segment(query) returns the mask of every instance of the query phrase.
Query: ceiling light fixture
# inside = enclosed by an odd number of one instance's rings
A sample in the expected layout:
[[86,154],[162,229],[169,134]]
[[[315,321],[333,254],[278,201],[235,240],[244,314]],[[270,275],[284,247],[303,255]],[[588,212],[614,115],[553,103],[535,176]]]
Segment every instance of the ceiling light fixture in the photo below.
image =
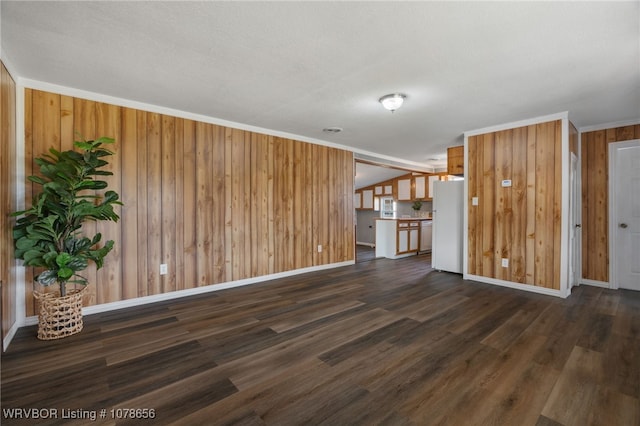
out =
[[328,133],[338,133],[343,131],[343,129],[339,127],[330,127],[322,129],[323,132]]
[[406,97],[406,95],[399,93],[395,93],[393,94],[389,94],[384,96],[379,99],[379,101],[383,106],[386,109],[393,112],[401,107]]

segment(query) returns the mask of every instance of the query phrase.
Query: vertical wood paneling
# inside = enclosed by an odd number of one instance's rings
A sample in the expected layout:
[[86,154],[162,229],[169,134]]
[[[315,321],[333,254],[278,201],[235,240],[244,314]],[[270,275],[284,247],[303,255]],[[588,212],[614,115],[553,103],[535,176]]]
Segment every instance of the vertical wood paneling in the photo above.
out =
[[275,208],[275,233],[281,237],[275,241],[275,272],[280,272],[294,269],[294,240],[295,230],[293,225],[294,221],[293,215],[294,211],[293,194],[294,187],[293,170],[293,141],[282,138],[275,138],[274,147],[274,196],[276,201]]
[[181,253],[182,257],[182,269],[177,265],[177,272],[182,274],[182,279],[178,279],[178,288],[183,289],[196,287],[198,283],[197,266],[197,200],[196,196],[198,187],[197,186],[196,136],[196,123],[191,120],[182,120],[183,124],[182,153],[182,162],[178,156],[177,159],[182,165],[183,176],[182,187],[178,186],[178,191],[182,192],[182,205],[177,206],[183,221],[183,249]]
[[527,130],[525,126],[512,130],[512,171],[511,212],[513,244],[511,245],[510,262],[511,281],[521,283],[525,283],[526,257],[526,221],[527,201],[526,196],[527,178],[526,174],[527,166]]
[[162,205],[161,212],[162,216],[161,237],[161,255],[162,263],[167,265],[167,274],[160,277],[161,281],[161,292],[176,291],[176,251],[178,238],[176,226],[176,214],[177,206],[176,189],[176,159],[175,118],[162,115],[161,142],[162,146],[161,153],[161,201]]
[[162,115],[155,113],[147,113],[147,229],[146,233],[147,239],[147,263],[148,267],[147,294],[162,294],[162,280],[159,273],[159,266],[162,262],[162,139]]
[[60,96],[60,117],[61,119],[60,123],[61,131],[60,135],[61,141],[61,151],[73,149],[73,143],[77,138],[74,127],[74,101],[73,97],[65,96]]
[[554,134],[547,123],[537,124],[536,157],[536,270],[536,278],[535,285],[551,288],[553,284],[554,246],[554,228],[552,223],[549,227],[547,218],[554,215],[554,175],[554,145],[553,140]]
[[[343,173],[343,179],[338,182],[338,188],[342,193],[342,199],[343,201],[342,210],[336,213],[344,220],[341,234],[342,240],[341,246],[345,248],[339,261],[343,262],[355,258],[355,238],[352,237],[355,227],[354,215],[355,209],[354,205],[353,192],[348,190],[348,186],[345,186],[345,182],[350,182],[353,184],[355,177],[355,162],[353,161],[352,154],[346,151],[337,150],[341,157],[341,161]],[[310,165],[309,169],[313,168],[313,161],[311,157],[309,160]],[[353,213],[350,215],[343,215],[342,211],[348,211]]]
[[467,232],[468,243],[467,264],[468,273],[476,275],[479,274],[478,255],[478,250],[479,232],[481,232],[481,227],[477,226],[477,222],[479,217],[478,212],[478,206],[473,205],[473,198],[478,195],[477,185],[480,180],[477,175],[477,164],[478,156],[477,152],[480,144],[477,141],[477,136],[472,136],[468,138],[467,148],[469,160],[467,164],[467,174],[468,190],[466,203],[469,207],[468,213]]
[[251,224],[251,276],[257,276],[269,274],[272,270],[273,251],[269,244],[270,226],[272,222],[269,189],[273,186],[269,168],[272,149],[272,137],[251,132],[251,203],[252,207]]
[[[115,154],[108,158],[109,163],[104,169],[112,172],[114,176],[104,176],[103,178],[108,184],[108,189],[113,190],[119,194],[122,194],[121,181],[121,167],[120,163],[121,155],[120,149],[121,139],[120,131],[122,127],[120,120],[120,107],[97,102],[96,107],[96,135],[111,137],[120,142],[106,147]],[[109,256],[109,262],[105,262],[104,266],[97,273],[96,287],[98,304],[122,300],[122,285],[121,244],[115,244],[113,249]],[[120,227],[117,223],[101,221],[96,224],[96,230],[102,234],[102,242],[112,240],[116,241],[120,240]],[[103,196],[105,190],[96,192],[96,196]],[[120,215],[121,209],[117,206],[115,209]]]
[[536,192],[536,143],[537,139],[536,126],[527,126],[527,166],[526,173],[527,179],[526,202],[526,244],[525,251],[526,255],[525,268],[526,283],[531,284],[535,284],[536,280],[536,233],[537,229],[536,214],[537,203]]
[[184,184],[184,165],[187,160],[185,159],[184,146],[184,120],[176,117],[174,132],[174,145],[168,147],[168,151],[172,152],[175,179],[173,189],[175,204],[175,212],[174,223],[172,226],[175,231],[175,237],[173,250],[175,254],[173,270],[173,290],[179,290],[184,289],[184,264],[185,240],[184,233],[185,227],[184,218],[185,192],[187,189]]
[[213,268],[213,257],[211,253],[212,246],[213,228],[212,223],[207,219],[211,216],[207,213],[213,210],[213,197],[211,192],[216,186],[216,181],[211,179],[212,170],[208,167],[211,162],[211,152],[213,143],[211,135],[211,126],[204,123],[198,122],[196,126],[196,182],[197,186],[196,199],[196,227],[198,230],[196,244],[196,258],[197,282],[198,286],[203,286],[208,284],[209,277],[213,276],[212,272]]
[[[137,129],[137,139],[135,143],[137,150],[137,171],[138,169],[136,194],[137,200],[137,228],[138,232],[136,236],[138,242],[137,247],[137,296],[148,296],[149,263],[148,260],[148,237],[147,233],[148,223],[148,175],[148,158],[147,154],[148,150],[147,137],[147,113],[143,111],[136,111]],[[126,282],[125,285],[133,287],[132,283]],[[121,197],[127,197],[123,193]],[[130,293],[126,291],[122,293]]]
[[[98,225],[105,239],[115,239],[116,247],[100,271],[88,270],[90,286],[86,305],[120,300],[209,285],[323,264],[354,260],[353,199],[353,156],[350,152],[173,117],[32,90],[25,92],[27,173],[32,174],[33,158],[42,155],[55,141],[57,149],[70,147],[69,136],[78,131],[86,140],[106,135],[116,139],[115,154],[109,166],[114,173],[109,188],[119,192],[124,203],[120,222]],[[168,265],[168,274],[160,277],[159,266],[162,262]],[[30,292],[27,301],[33,314],[33,300]],[[323,253],[317,253],[317,244],[323,245]]]
[[[74,98],[74,126],[76,134],[75,140],[94,140],[96,137],[96,125],[97,121],[96,112],[96,102]],[[95,265],[91,262],[88,268],[81,274],[91,283],[88,287],[83,300],[85,306],[92,305],[97,303],[97,289],[95,283],[97,283],[97,271]],[[97,226],[95,222],[88,222],[83,225],[83,229],[90,235],[94,235],[97,231]],[[34,145],[36,142],[36,138],[35,129],[40,126],[39,122],[34,115]],[[39,156],[42,152],[39,147],[34,146],[34,156]],[[34,94],[43,93],[43,92],[34,91]],[[39,99],[35,98],[36,102]]]
[[251,257],[250,224],[251,209],[250,198],[251,192],[250,188],[251,176],[251,171],[245,161],[251,158],[250,137],[248,143],[245,143],[245,132],[235,129],[226,129],[227,137],[227,147],[229,151],[231,163],[228,169],[230,173],[229,178],[231,184],[230,191],[230,205],[228,222],[230,226],[229,233],[229,241],[231,245],[231,276],[233,280],[246,278],[250,276],[250,262],[245,262]]
[[608,211],[608,144],[612,143],[640,138],[640,124],[632,125],[594,131],[586,132],[581,135],[582,207],[582,277],[591,280],[605,282],[609,282],[608,231],[609,222]]
[[[469,246],[468,267],[471,274],[508,281],[560,289],[560,211],[561,191],[560,178],[561,120],[535,125],[468,137],[468,190],[469,213],[468,228]],[[502,258],[509,259],[509,267],[501,267]],[[502,187],[502,180],[511,180],[511,187]],[[478,197],[479,205],[474,207],[471,202],[473,197]]]
[[138,189],[139,184],[138,179],[139,174],[138,165],[138,126],[136,110],[128,108],[121,108],[121,120],[122,128],[120,140],[115,142],[120,145],[121,159],[121,179],[120,184],[122,189],[121,200],[124,205],[121,209],[121,220],[122,237],[120,246],[122,269],[122,299],[128,299],[134,297],[138,294],[138,286],[133,284],[138,282],[139,245],[138,240],[140,233],[138,227],[139,208]]
[[212,283],[219,283],[231,280],[231,252],[230,235],[227,231],[231,215],[230,206],[230,200],[231,194],[228,187],[230,183],[228,176],[229,159],[225,144],[225,128],[213,125],[207,125],[206,138],[211,147],[209,154],[207,166],[210,170],[208,175],[210,180],[205,184],[210,185],[211,181],[215,184],[209,189],[212,207],[207,219],[212,230],[212,236],[209,261],[213,267],[210,273],[213,278]]
[[495,149],[494,134],[483,135],[483,157],[482,161],[483,167],[482,194],[482,201],[480,204],[483,214],[483,221],[482,225],[483,231],[483,241],[482,245],[483,263],[483,272],[484,276],[495,277],[494,245],[495,223],[493,219],[495,215]]
[[[29,176],[34,174],[33,161],[34,156],[33,153],[34,148],[33,137],[34,124],[33,103],[32,101],[36,95],[31,89],[25,89],[25,145],[24,149],[25,155],[25,176]],[[31,292],[34,275],[33,268],[26,268],[25,273],[25,311],[26,315],[35,315],[35,303]],[[25,181],[25,209],[32,205],[33,193],[33,186]]]
[[553,264],[553,273],[549,278],[550,287],[555,289],[561,275],[561,241],[562,199],[563,196],[562,191],[562,126],[561,121],[556,121],[549,130],[554,132],[553,138],[554,150],[553,156],[554,162],[554,181],[553,204],[553,245],[554,249]]

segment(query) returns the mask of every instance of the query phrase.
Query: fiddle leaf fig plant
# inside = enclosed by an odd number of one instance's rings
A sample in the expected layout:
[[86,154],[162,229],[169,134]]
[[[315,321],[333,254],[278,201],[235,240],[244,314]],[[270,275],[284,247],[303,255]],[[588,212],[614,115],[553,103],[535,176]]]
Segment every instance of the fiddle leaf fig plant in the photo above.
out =
[[102,236],[99,232],[90,237],[83,234],[81,229],[84,222],[106,220],[116,222],[120,219],[114,209],[114,205],[122,205],[116,192],[107,190],[103,195],[97,195],[95,191],[107,188],[107,182],[100,180],[100,176],[109,176],[113,173],[102,168],[109,164],[104,158],[114,153],[102,146],[114,143],[114,138],[102,137],[92,141],[75,141],[74,145],[79,151],[69,150],[60,152],[52,148],[48,154],[34,160],[40,169],[41,176],[29,176],[28,180],[42,187],[41,191],[34,196],[32,205],[29,209],[13,213],[14,216],[19,216],[13,229],[13,236],[15,244],[15,258],[24,260],[24,265],[45,269],[34,279],[44,287],[59,283],[61,296],[66,296],[66,283],[86,285],[88,280],[78,274],[88,267],[89,261],[93,261],[99,270],[103,265],[105,256],[113,249],[114,240],[107,241],[100,247]]

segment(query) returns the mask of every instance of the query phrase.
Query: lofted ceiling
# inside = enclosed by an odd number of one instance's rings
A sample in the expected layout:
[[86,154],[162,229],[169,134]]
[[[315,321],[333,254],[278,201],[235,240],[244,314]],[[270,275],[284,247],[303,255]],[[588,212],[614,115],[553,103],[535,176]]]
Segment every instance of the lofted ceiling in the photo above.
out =
[[[447,147],[462,144],[465,131],[566,111],[577,128],[640,118],[640,2],[180,2],[40,2],[3,0],[0,4],[2,58],[20,83],[31,87],[43,82],[187,112],[347,147],[366,158],[376,157],[422,168],[444,167]],[[377,98],[395,91],[408,95],[404,106],[393,114],[383,109]],[[322,128],[341,127],[341,133],[324,133]]]

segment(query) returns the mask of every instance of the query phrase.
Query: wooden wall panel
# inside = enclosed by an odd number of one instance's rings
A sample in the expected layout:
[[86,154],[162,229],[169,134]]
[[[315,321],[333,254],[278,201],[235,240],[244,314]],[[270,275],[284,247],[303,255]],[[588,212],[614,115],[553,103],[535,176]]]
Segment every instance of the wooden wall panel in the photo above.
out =
[[[561,120],[557,121],[474,136],[468,138],[468,203],[469,207],[468,234],[469,241],[468,272],[473,275],[545,287],[560,290],[560,260],[561,150]],[[502,187],[502,180],[511,179],[511,187]],[[509,259],[509,266],[505,268],[501,264],[502,257]],[[478,197],[479,206],[472,206],[472,197]]]
[[120,186],[128,189],[121,193],[121,199],[124,205],[120,210],[122,233],[122,240],[120,246],[122,273],[122,299],[134,298],[138,292],[137,282],[138,261],[143,251],[139,249],[138,240],[138,210],[140,206],[138,196],[139,181],[138,162],[138,129],[137,114],[135,110],[124,107],[121,112],[121,120],[122,128],[120,148],[121,156]]
[[[104,267],[97,271],[96,292],[98,304],[117,301],[122,299],[122,244],[115,246],[109,256],[109,262],[104,264]],[[101,103],[96,103],[96,132],[98,136],[119,134],[122,127],[121,121],[120,108],[112,105]],[[108,188],[122,195],[121,177],[121,143],[107,146],[114,154],[105,169],[113,173],[113,176],[104,176],[104,180],[108,183]],[[121,231],[110,223],[100,222],[96,224],[96,230],[102,234],[102,241],[112,240],[117,241],[120,237]],[[103,196],[106,191],[97,191],[97,196]],[[117,208],[118,213],[121,214],[121,209]]]
[[[108,239],[115,239],[115,248],[100,271],[89,270],[90,286],[86,306],[249,278],[354,259],[353,195],[353,155],[346,151],[169,116],[28,89],[25,93],[26,172],[32,174],[34,157],[42,155],[51,146],[66,149],[72,145],[69,139],[77,132],[87,139],[108,136],[116,139],[110,164],[114,176],[109,178],[110,188],[119,192],[125,205],[120,209],[121,220],[117,223],[100,224],[97,228]],[[27,291],[27,315],[34,315],[32,292]],[[160,275],[160,263],[168,264],[168,275]],[[317,244],[323,245],[323,253],[317,253]]]
[[637,124],[582,133],[581,138],[582,206],[582,278],[602,282],[609,282],[608,229],[609,225],[608,210],[608,143],[637,139],[640,139],[640,124]]
[[14,81],[3,64],[0,61],[0,198],[0,312],[0,333],[2,340],[16,322],[16,290],[12,228],[15,219],[10,217],[10,213],[16,210],[15,188],[16,184],[15,178],[16,168],[16,111],[15,107],[16,95],[16,86]]

